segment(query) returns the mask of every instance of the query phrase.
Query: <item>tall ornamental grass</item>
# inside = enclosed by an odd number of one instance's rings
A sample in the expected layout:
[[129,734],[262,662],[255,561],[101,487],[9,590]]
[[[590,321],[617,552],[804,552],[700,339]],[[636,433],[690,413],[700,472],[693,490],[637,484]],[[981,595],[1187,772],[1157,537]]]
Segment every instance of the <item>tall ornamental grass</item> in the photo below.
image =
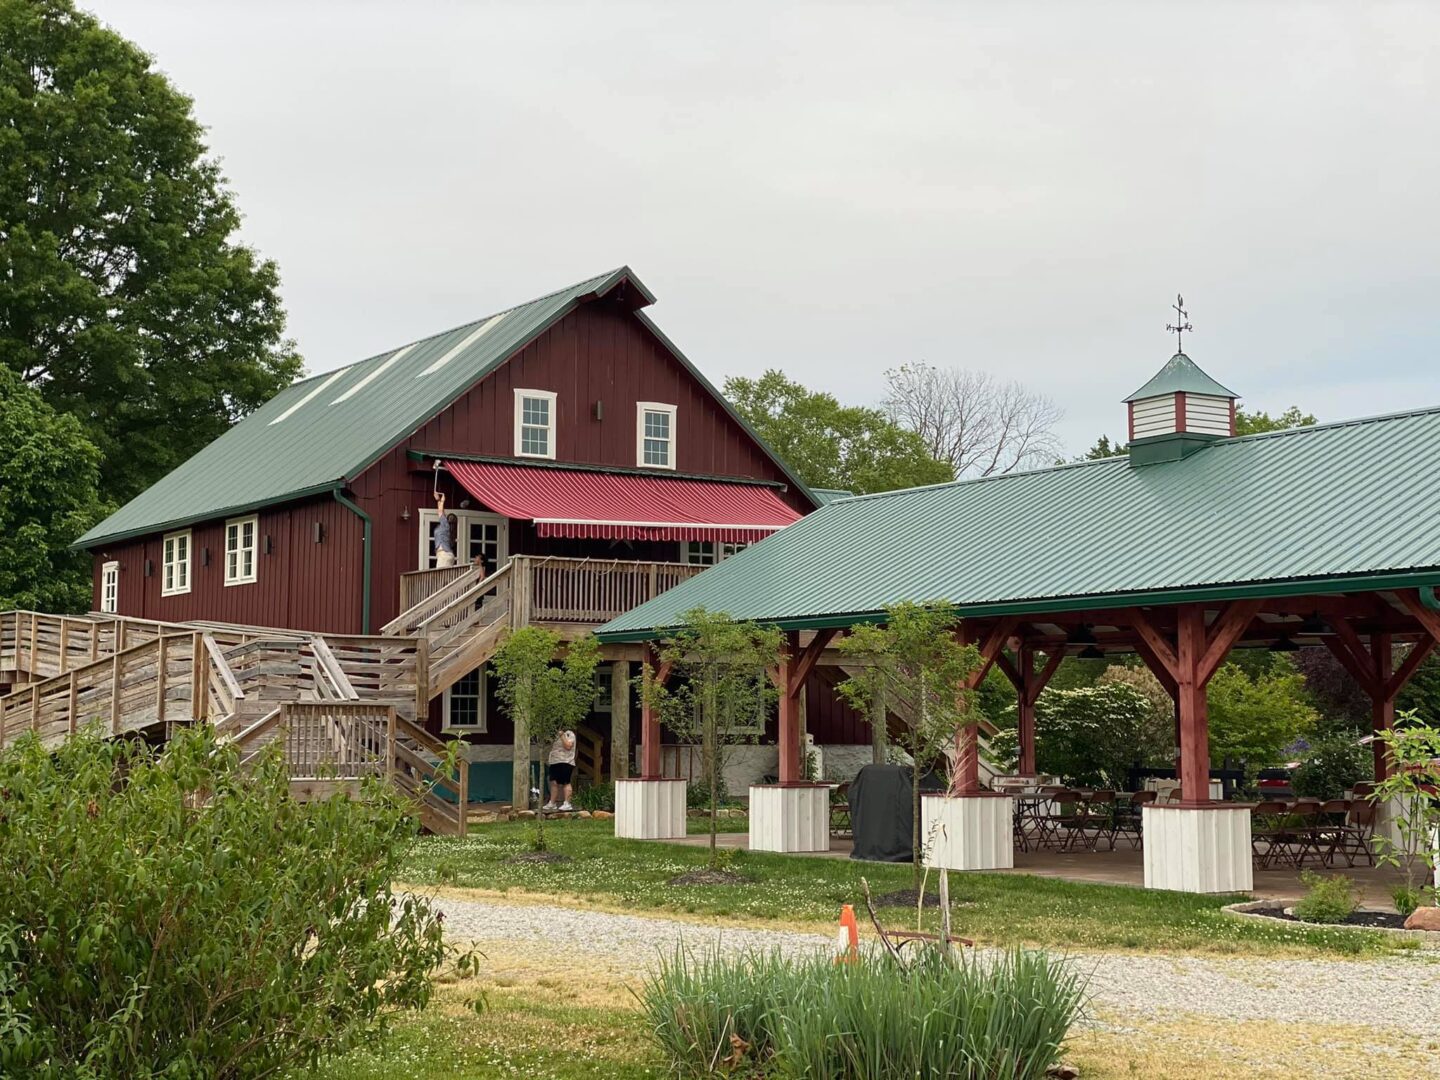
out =
[[851,1078],[955,1078],[981,1080],[1041,1078],[1058,1060],[1068,1032],[1083,1008],[1083,986],[1069,966],[1036,952],[1018,950],[987,957],[947,956],[933,948],[905,966],[882,954],[866,954],[853,964],[835,964],[828,954],[793,960],[775,952],[736,956],[676,953],[640,993],[655,1039],[679,1076],[700,1077],[729,1074],[739,1076]]

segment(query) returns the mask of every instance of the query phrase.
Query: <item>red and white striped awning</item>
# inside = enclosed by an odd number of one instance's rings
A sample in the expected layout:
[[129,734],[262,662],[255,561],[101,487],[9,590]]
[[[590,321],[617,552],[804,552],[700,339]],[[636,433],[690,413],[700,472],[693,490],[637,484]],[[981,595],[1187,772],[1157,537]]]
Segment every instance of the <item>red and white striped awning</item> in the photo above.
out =
[[492,510],[508,517],[534,521],[539,536],[631,540],[709,540],[736,543],[753,543],[796,521],[801,515],[785,503],[773,488],[755,484],[482,462],[445,461],[443,466],[468,492]]

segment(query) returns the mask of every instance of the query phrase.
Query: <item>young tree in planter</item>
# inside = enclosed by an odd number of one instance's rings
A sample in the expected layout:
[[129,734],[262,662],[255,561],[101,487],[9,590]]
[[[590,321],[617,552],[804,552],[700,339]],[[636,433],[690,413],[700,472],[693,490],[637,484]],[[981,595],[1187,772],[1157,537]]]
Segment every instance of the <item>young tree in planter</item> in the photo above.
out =
[[906,602],[888,607],[884,626],[856,626],[836,647],[856,664],[857,671],[838,687],[845,698],[858,710],[868,714],[878,701],[905,721],[897,742],[912,759],[912,856],[917,889],[920,885],[922,860],[920,794],[921,777],[938,762],[962,726],[975,720],[977,712],[968,679],[980,662],[975,647],[961,645],[956,635],[959,623],[953,607],[943,602],[918,603]]
[[1378,733],[1388,749],[1392,767],[1390,775],[1375,785],[1373,797],[1380,806],[1389,806],[1399,839],[1377,833],[1374,839],[1377,850],[1377,861],[1399,867],[1405,875],[1405,888],[1396,890],[1397,907],[1406,906],[1413,910],[1424,894],[1417,878],[1422,868],[1428,868],[1432,883],[1440,853],[1436,849],[1436,829],[1440,827],[1440,729],[1415,722],[1414,711],[1398,714],[1396,728]]
[[[533,625],[514,631],[491,660],[497,678],[496,693],[499,703],[516,728],[515,746],[538,743],[543,755],[561,731],[578,727],[590,711],[594,698],[594,674],[599,658],[599,645],[590,635],[569,643],[558,665],[556,661],[561,649],[561,638],[555,633]],[[536,812],[533,850],[546,851],[543,813]],[[528,790],[529,754],[515,766],[524,769]]]
[[678,737],[700,743],[710,812],[710,866],[717,867],[717,813],[727,752],[736,744],[758,741],[778,694],[770,673],[779,666],[783,641],[779,630],[736,621],[724,613],[713,613],[700,608],[687,612],[679,629],[660,647],[661,662],[671,664],[671,679],[662,685],[646,665],[641,691],[647,704]]

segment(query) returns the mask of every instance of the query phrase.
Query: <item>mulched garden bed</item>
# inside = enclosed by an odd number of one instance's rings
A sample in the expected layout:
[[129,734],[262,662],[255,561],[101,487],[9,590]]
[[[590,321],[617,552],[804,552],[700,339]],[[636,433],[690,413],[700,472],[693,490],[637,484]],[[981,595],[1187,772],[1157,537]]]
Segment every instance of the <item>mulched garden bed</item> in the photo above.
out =
[[1359,910],[1352,913],[1342,922],[1331,924],[1307,923],[1277,907],[1276,909],[1256,911],[1250,913],[1285,921],[1314,926],[1329,925],[1346,925],[1350,926],[1399,930],[1404,928],[1405,917],[1393,912],[1366,910]]
[[703,868],[686,872],[669,879],[668,884],[672,886],[705,885],[734,885],[749,884],[751,879],[740,874],[725,870],[705,869]]
[[506,861],[517,864],[552,864],[572,861],[572,856],[553,852],[522,852],[511,857]]

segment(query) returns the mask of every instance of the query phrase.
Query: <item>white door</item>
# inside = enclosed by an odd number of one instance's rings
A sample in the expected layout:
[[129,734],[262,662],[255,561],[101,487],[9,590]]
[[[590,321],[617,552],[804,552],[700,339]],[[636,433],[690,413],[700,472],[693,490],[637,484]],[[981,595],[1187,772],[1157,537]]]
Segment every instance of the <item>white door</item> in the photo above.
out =
[[[469,563],[478,558],[483,561],[487,574],[492,573],[508,560],[508,520],[502,516],[466,510],[457,510],[448,512],[455,520],[455,535],[457,563]],[[438,514],[434,509],[420,511],[418,536],[419,550],[419,565],[423,568],[434,568],[436,564],[433,536],[438,523]]]

